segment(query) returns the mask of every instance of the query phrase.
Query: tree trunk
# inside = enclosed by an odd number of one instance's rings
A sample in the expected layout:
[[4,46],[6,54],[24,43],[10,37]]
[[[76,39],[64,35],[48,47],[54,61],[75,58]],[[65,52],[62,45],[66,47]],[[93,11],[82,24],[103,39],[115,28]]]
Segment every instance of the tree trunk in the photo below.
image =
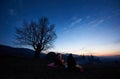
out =
[[36,50],[34,56],[36,59],[40,58],[40,56],[38,55],[40,55],[39,51]]
[[38,44],[36,49],[35,52],[35,58],[40,58],[40,52],[42,51],[41,46],[41,44]]

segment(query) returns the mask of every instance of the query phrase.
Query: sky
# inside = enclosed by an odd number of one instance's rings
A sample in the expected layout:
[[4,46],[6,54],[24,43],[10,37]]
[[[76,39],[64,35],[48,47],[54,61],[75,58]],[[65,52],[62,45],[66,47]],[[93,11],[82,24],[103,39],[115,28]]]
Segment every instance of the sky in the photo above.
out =
[[17,27],[21,27],[24,20],[27,20],[28,22],[32,20],[36,21],[43,16],[47,16],[51,24],[55,24],[55,31],[57,35],[57,38],[54,44],[54,48],[53,48],[48,51],[52,51],[64,53],[72,53],[82,55],[109,55],[120,55],[120,0],[0,0],[0,44],[8,45],[11,46],[16,47],[18,46],[13,43],[15,40],[15,28]]

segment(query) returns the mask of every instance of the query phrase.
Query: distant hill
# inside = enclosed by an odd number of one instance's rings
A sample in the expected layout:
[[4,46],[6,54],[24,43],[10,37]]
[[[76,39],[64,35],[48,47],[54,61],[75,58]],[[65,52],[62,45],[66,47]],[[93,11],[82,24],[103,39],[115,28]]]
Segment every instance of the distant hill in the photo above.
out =
[[[103,56],[104,57],[100,56],[102,57],[96,56],[92,56],[94,57],[88,56],[82,56],[74,54],[73,55],[73,56],[75,59],[77,63],[82,64],[97,63],[101,63],[99,62],[104,63],[108,63],[119,62],[120,64],[120,55],[118,56],[105,56],[107,57]],[[1,45],[0,46],[0,56],[15,56],[20,57],[33,58],[34,56],[35,51],[34,53],[34,51],[26,48],[14,48],[9,46]],[[63,54],[63,59],[66,61],[69,54]],[[41,53],[40,56],[41,58],[45,58],[46,54],[45,53]]]
[[[9,46],[1,45],[0,46],[0,55],[2,56],[6,55],[4,56],[12,56],[25,57],[30,57],[28,58],[34,57],[34,53],[36,53],[34,51],[26,48],[14,48]],[[43,54],[41,54],[42,56],[42,57],[46,54],[41,53]]]

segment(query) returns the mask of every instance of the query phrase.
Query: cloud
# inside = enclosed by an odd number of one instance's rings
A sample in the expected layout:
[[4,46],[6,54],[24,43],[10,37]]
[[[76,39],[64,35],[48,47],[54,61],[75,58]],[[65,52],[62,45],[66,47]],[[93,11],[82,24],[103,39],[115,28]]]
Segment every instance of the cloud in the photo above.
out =
[[72,23],[71,21],[71,26],[73,26],[81,22],[82,20],[82,18],[76,18]]
[[98,20],[94,20],[89,22],[88,25],[92,27],[96,27],[103,23],[105,20],[104,19],[100,19]]
[[73,17],[72,16],[71,21],[73,21],[77,19],[76,15],[75,17]]
[[[83,20],[83,18],[77,18],[77,17],[74,17],[72,18],[72,22],[69,24],[70,30],[73,26],[77,26],[79,24],[82,26],[82,25],[88,26],[93,28],[98,27],[100,24],[104,23],[106,19],[104,19],[105,17],[103,19],[102,17],[99,17],[99,18],[93,20],[90,19],[93,18],[90,16],[86,16],[85,19]],[[80,24],[82,21],[85,21],[83,22],[84,24]],[[88,22],[86,22],[87,20],[90,20]],[[85,23],[84,23],[85,22]]]
[[[108,23],[110,19],[111,20],[112,20],[116,17],[119,17],[120,15],[120,9],[116,9],[118,10],[112,10],[114,11],[110,13],[113,13],[109,15],[108,13],[108,16],[97,17],[99,18],[92,20],[89,19],[91,18],[89,17],[93,18],[90,16],[86,16],[86,21],[88,19],[91,21],[88,21],[85,25],[90,27],[88,28],[92,28],[99,27],[99,25],[100,25],[107,21]],[[119,26],[118,29],[120,28]]]
[[118,40],[114,41],[114,44],[116,44],[120,43],[120,39],[116,39]]
[[69,32],[73,27],[78,25],[82,20],[82,18],[74,17],[72,17],[66,24],[65,26],[67,26],[63,28],[64,31],[62,32]]
[[16,15],[16,11],[13,9],[9,9],[9,15],[12,16]]
[[118,10],[113,10],[111,13],[113,14],[108,16],[105,18],[108,20],[113,18],[114,17],[120,17],[120,9],[116,9]]
[[[84,20],[83,20],[83,18],[77,18],[77,17],[74,17],[72,19],[70,19],[69,23],[67,23],[67,27],[64,27],[64,29],[63,29],[64,31],[63,32],[68,32],[74,29],[73,28],[80,28],[80,27],[74,27],[74,26],[86,26],[89,30],[90,28],[95,28],[98,27],[101,24],[105,22],[105,19],[100,17],[100,18],[97,18],[97,19],[91,20],[92,17],[91,16],[87,16],[84,18]],[[88,22],[85,21],[90,20]],[[83,23],[82,21],[84,21]],[[82,22],[82,23],[81,22]],[[84,22],[85,22],[85,23]],[[81,23],[81,24],[80,23]],[[84,23],[84,24],[83,24]]]
[[92,16],[86,16],[86,19],[88,19]]

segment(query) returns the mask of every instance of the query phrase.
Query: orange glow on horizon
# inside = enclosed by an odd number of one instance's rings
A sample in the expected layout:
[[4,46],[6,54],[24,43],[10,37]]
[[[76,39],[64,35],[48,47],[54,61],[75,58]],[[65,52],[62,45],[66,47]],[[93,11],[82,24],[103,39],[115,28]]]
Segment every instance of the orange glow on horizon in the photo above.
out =
[[[87,55],[91,56],[89,55],[98,56],[113,56],[120,55],[120,51],[118,50],[113,50],[109,51],[111,50],[108,51],[104,50],[106,51],[102,50],[101,52],[101,50],[95,51],[97,50],[93,51],[94,50],[90,51],[83,51],[85,50],[77,51],[61,51],[63,50],[59,51],[56,51],[52,50],[55,52],[64,53],[62,54],[70,53],[80,55]],[[98,51],[99,51],[99,52],[98,53]]]
[[105,53],[96,53],[93,55],[98,56],[111,56],[120,55],[120,52],[112,52],[108,53],[104,52]]
[[72,53],[74,54],[83,55],[87,55],[100,56],[113,56],[120,55],[120,52],[98,52],[88,53],[84,53],[81,52],[77,53]]

